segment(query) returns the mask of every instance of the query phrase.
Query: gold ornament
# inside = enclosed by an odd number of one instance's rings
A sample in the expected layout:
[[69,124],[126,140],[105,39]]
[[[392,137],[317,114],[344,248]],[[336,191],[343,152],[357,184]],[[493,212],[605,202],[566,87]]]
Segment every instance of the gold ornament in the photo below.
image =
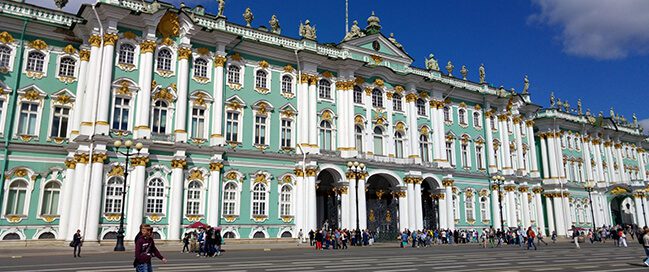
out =
[[161,34],[163,37],[167,38],[171,37],[175,37],[179,35],[180,27],[179,19],[177,14],[168,10],[162,17],[159,22],[157,26],[157,32]]
[[12,35],[5,31],[4,31],[0,33],[0,43],[6,44],[15,42],[14,41],[14,39]]
[[115,176],[119,177],[123,177],[125,169],[120,165],[114,165],[111,169],[107,175],[109,176],[107,177],[115,177]]
[[211,162],[209,166],[211,172],[212,171],[220,171],[223,167],[223,166],[222,162]]
[[70,44],[69,44],[65,47],[64,47],[63,51],[67,54],[72,55],[76,54],[77,50]]
[[199,170],[195,169],[190,171],[188,176],[188,180],[197,180],[204,181],[203,173]]
[[214,57],[214,66],[217,67],[223,67],[227,61],[227,58],[224,56],[218,55]]
[[179,60],[185,60],[189,59],[192,53],[191,49],[187,47],[183,47],[179,48],[177,53],[178,55]]
[[171,162],[171,167],[173,168],[184,169],[186,165],[186,160],[184,159],[173,159]]
[[88,40],[88,41],[92,47],[100,47],[101,45],[102,40],[101,36],[94,34],[93,35],[92,34]]
[[148,53],[152,53],[155,51],[156,45],[155,41],[151,40],[146,40],[140,43],[140,53],[143,54]]
[[119,38],[120,37],[116,34],[114,33],[106,33],[103,38],[104,42],[104,45],[112,45],[114,46],[117,41]]

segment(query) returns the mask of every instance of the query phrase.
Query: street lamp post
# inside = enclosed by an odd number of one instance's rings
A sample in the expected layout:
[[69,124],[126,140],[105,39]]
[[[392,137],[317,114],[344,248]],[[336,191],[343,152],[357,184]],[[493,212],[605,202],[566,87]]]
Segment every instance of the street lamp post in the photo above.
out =
[[356,211],[355,209],[356,217],[356,231],[360,231],[359,209],[358,204],[359,204],[358,199],[358,189],[359,179],[363,177],[365,173],[365,165],[364,163],[360,163],[356,161],[350,161],[347,163],[348,169],[354,176],[356,182],[355,183],[355,203]]
[[[584,187],[587,192],[588,192],[589,200],[589,205],[591,209],[591,214],[593,230],[594,232],[596,227],[594,215],[594,211],[591,193],[593,192],[595,185],[593,182],[588,182]],[[643,211],[644,213],[644,208]]]
[[[129,161],[129,157],[139,154],[141,149],[143,148],[143,144],[138,142],[133,146],[133,142],[130,140],[126,140],[123,144],[121,140],[116,140],[114,143],[115,151],[117,154],[121,154],[125,156],[125,165],[123,177],[122,202],[120,214],[120,221],[116,244],[114,251],[125,251],[124,242],[124,214],[126,191],[126,184],[128,173]],[[122,145],[126,148],[125,152],[118,151]],[[134,147],[137,152],[131,153],[132,147]]]
[[499,210],[500,218],[501,228],[504,232],[505,227],[504,224],[503,212],[502,203],[502,197],[500,189],[504,183],[505,179],[503,176],[498,175],[491,177],[494,182],[498,187],[498,198]]

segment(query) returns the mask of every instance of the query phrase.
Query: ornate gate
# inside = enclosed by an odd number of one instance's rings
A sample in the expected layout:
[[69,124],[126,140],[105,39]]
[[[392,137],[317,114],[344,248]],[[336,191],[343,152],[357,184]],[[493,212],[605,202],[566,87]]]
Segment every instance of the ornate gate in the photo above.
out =
[[398,210],[398,200],[388,193],[381,191],[374,192],[368,192],[367,205],[367,222],[368,230],[374,233],[375,241],[387,241],[394,240],[399,235],[398,220],[397,214]]
[[433,229],[438,228],[438,212],[437,201],[435,198],[428,196],[430,197],[422,197],[423,217],[423,223],[424,223],[423,227],[426,229]]

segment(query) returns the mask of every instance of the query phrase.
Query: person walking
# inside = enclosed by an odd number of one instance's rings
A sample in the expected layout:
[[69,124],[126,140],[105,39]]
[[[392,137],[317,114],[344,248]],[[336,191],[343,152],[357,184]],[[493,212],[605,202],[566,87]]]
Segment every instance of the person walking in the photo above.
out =
[[303,229],[300,229],[298,234],[298,238],[297,245],[300,246],[302,244],[304,236],[304,234],[302,230]]
[[529,250],[531,245],[532,246],[534,247],[534,250],[537,250],[537,248],[535,244],[534,243],[535,233],[531,226],[529,227],[526,234],[527,238],[527,250]]
[[553,230],[551,234],[551,239],[553,244],[556,243],[557,238],[557,234],[555,230]]
[[77,257],[81,257],[80,254],[82,243],[82,237],[80,233],[80,232],[79,228],[73,236],[73,238],[70,244],[71,247],[73,247],[73,254],[75,258]]
[[580,233],[578,229],[573,225],[572,228],[572,237],[574,241],[576,248],[578,249],[580,248],[579,243],[579,239]]
[[156,247],[154,240],[152,236],[152,232],[153,228],[147,224],[142,224],[140,231],[141,234],[135,244],[135,259],[133,265],[137,272],[153,272],[153,268],[151,262],[152,256],[154,256],[161,260],[163,264],[167,264],[167,259],[162,256]]
[[543,240],[544,237],[543,232],[539,226],[537,236],[538,244],[542,243],[547,246],[549,244],[547,243]]
[[643,229],[644,233],[643,237],[642,235],[643,246],[645,253],[646,257],[644,258],[643,262],[645,266],[649,267],[649,227],[645,226]]
[[190,238],[191,234],[188,232],[189,233],[185,233],[185,234],[182,241],[183,243],[183,248],[181,252],[181,253],[185,253],[185,252],[189,253],[190,252],[189,248]]
[[318,230],[316,234],[315,235],[315,242],[316,250],[322,250],[322,242],[324,238],[322,231]]
[[619,245],[618,245],[619,247],[624,246],[626,249],[627,245],[628,247],[626,239],[626,235],[623,228],[620,228],[619,230],[618,228]]
[[221,254],[221,252],[222,238],[220,229],[216,229],[215,232],[215,237],[214,241],[215,247],[215,252],[216,256],[220,256]]

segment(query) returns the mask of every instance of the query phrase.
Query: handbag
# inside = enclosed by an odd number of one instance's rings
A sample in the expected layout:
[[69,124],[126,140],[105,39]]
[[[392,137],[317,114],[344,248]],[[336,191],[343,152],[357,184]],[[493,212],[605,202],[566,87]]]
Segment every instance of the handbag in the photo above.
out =
[[75,245],[74,241],[71,241],[69,245],[71,247],[75,247]]

